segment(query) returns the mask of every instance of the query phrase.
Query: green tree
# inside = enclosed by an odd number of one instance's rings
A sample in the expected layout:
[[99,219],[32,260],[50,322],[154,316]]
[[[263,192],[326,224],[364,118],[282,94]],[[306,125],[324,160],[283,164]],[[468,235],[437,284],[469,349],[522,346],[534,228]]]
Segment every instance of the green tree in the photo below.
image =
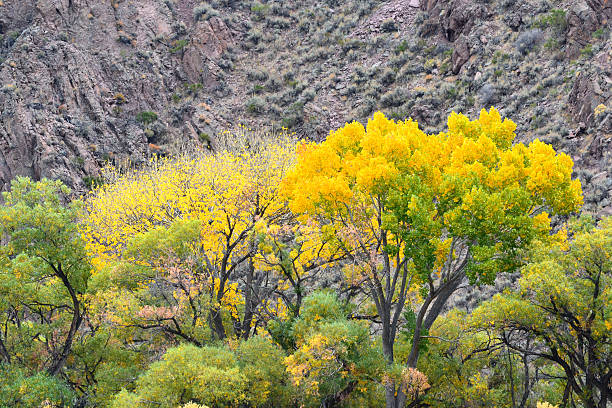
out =
[[75,394],[66,383],[56,376],[51,376],[44,372],[33,374],[28,373],[27,369],[17,367],[16,365],[0,365],[0,407],[5,408],[26,408],[50,406],[51,407],[71,407],[74,400]]
[[496,295],[492,300],[483,304],[471,314],[475,325],[509,348],[555,365],[564,373],[566,385],[561,402],[566,407],[573,392],[587,408],[605,408],[612,400],[612,355],[610,334],[612,329],[612,219],[608,218],[595,228],[586,224],[569,230],[570,235],[575,234],[570,243],[562,239],[552,244],[541,243],[536,246],[532,254],[532,262],[524,268],[519,284],[520,289],[515,292]]
[[[518,407],[513,402],[512,392],[518,395],[522,390],[522,368],[518,356],[513,353],[508,354],[508,350],[498,343],[493,341],[484,333],[472,332],[466,312],[454,309],[436,320],[430,330],[426,350],[422,351],[418,366],[427,375],[431,387],[424,400],[427,405],[442,408],[467,407]],[[530,387],[525,391],[529,394]]]
[[168,350],[161,360],[152,364],[148,370],[137,380],[135,390],[130,392],[124,390],[117,395],[111,405],[113,408],[142,407],[156,406],[164,408],[174,408],[191,402],[215,408],[244,406],[249,407],[264,407],[289,406],[288,382],[283,363],[284,356],[281,350],[266,339],[256,336],[239,344],[235,353],[226,346],[220,347],[209,346],[199,347],[189,344],[185,344]]
[[287,369],[297,390],[298,398],[304,406],[321,407],[334,407],[351,405],[360,406],[368,405],[367,400],[373,396],[380,398],[380,393],[385,367],[379,351],[371,342],[368,328],[364,323],[346,319],[349,309],[338,300],[334,293],[319,291],[305,297],[301,315],[294,321],[292,330],[296,349],[286,360]]
[[3,194],[5,202],[0,208],[0,231],[6,239],[6,244],[0,248],[0,307],[4,310],[0,340],[0,356],[5,363],[20,365],[35,370],[44,370],[51,375],[59,375],[71,353],[76,335],[83,322],[85,312],[84,299],[91,268],[85,249],[85,244],[77,225],[81,212],[81,202],[76,200],[64,206],[63,201],[70,191],[60,182],[45,180],[34,182],[27,178],[16,178],[11,185],[11,191]]

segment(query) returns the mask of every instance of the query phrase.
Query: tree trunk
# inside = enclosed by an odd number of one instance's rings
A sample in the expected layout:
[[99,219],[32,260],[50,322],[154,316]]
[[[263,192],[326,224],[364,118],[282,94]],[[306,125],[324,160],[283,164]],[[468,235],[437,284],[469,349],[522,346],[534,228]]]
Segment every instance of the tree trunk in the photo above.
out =
[[[529,364],[527,352],[523,354],[524,376],[524,384],[523,395],[521,401],[520,408],[523,408],[527,406],[527,403],[530,392],[530,385]],[[527,343],[526,348],[529,349],[529,339],[527,339]]]
[[446,304],[446,303],[450,297],[457,289],[466,277],[462,271],[458,271],[453,274],[448,282],[444,283],[443,287],[440,287],[432,306],[425,320],[424,325],[425,330],[429,330],[433,323],[437,318]]
[[211,329],[218,340],[223,340],[226,336],[220,309],[219,307],[211,308],[210,315],[210,323]]
[[9,364],[11,363],[11,359],[7,349],[1,337],[0,338],[0,354],[5,361],[5,362]]
[[63,270],[61,264],[51,266],[57,277],[59,277],[69,293],[73,304],[73,316],[69,330],[62,349],[58,355],[54,356],[53,360],[47,371],[50,375],[57,375],[62,368],[71,350],[74,337],[80,326],[82,321],[83,315],[81,311],[80,302],[75,291]]
[[404,408],[406,401],[406,396],[400,388],[395,386],[397,385],[393,383],[385,386],[386,408]]
[[600,377],[600,388],[599,386],[600,395],[599,408],[608,408],[608,403],[612,398],[612,373],[608,373],[605,375]]
[[433,299],[430,294],[426,299],[420,309],[416,319],[410,354],[409,354],[407,362],[408,367],[416,368],[418,360],[419,354],[419,348],[425,315]]
[[249,265],[247,275],[247,279],[245,291],[245,308],[244,315],[241,327],[241,333],[237,333],[239,337],[241,337],[245,340],[249,338],[250,333],[252,320],[254,315],[255,302],[253,300],[253,296],[255,292],[253,285],[255,270],[252,258],[249,261]]

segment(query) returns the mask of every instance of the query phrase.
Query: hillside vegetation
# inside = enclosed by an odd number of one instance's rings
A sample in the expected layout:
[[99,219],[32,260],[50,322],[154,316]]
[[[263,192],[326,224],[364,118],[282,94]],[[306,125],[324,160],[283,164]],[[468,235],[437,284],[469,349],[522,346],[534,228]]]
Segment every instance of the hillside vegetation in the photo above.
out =
[[4,0],[0,10],[0,131],[1,145],[0,177],[7,189],[14,175],[59,179],[81,192],[94,183],[105,162],[142,164],[151,155],[183,151],[186,145],[212,146],[225,129],[236,130],[240,123],[254,129],[279,130],[283,125],[303,137],[321,141],[329,131],[355,119],[364,123],[376,109],[396,119],[414,118],[428,132],[440,131],[452,110],[472,116],[493,105],[517,122],[520,141],[527,143],[538,138],[571,155],[585,184],[586,209],[610,215],[612,181],[609,176],[612,121],[610,85],[612,80],[611,33],[612,5],[604,0],[387,0],[264,1],[128,0]]
[[[581,182],[572,177],[573,160],[537,139],[528,145],[514,142],[516,125],[491,108],[474,121],[453,112],[444,133],[426,134],[411,120],[395,122],[377,111],[365,127],[356,121],[332,132],[323,143],[299,142],[287,135],[226,138],[225,148],[214,154],[206,150],[174,158],[152,160],[146,167],[121,173],[108,168],[104,183],[84,198],[65,202],[69,191],[60,181],[16,179],[0,210],[0,224],[7,241],[0,254],[2,329],[0,336],[0,402],[9,407],[365,407],[511,407],[606,407],[610,399],[612,306],[612,230],[609,218],[596,225],[589,217],[567,219],[580,210],[583,200]],[[453,308],[448,299],[462,287],[492,284],[498,275],[520,270],[518,284],[471,308]],[[551,228],[551,216],[558,219],[556,229]]]
[[612,1],[601,0],[0,0],[0,373],[0,408],[311,408],[354,407],[419,408],[609,408],[612,401]]

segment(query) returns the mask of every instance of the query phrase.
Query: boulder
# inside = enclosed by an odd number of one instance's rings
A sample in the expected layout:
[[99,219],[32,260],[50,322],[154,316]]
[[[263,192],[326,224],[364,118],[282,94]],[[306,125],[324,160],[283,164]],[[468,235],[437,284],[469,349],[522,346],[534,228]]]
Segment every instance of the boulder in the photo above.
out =
[[580,1],[572,7],[569,11],[567,20],[568,24],[566,58],[573,59],[580,55],[580,51],[592,41],[592,34],[599,26],[599,20],[597,12],[593,9],[584,1]]
[[426,34],[432,34],[439,29],[445,38],[453,43],[461,34],[468,35],[477,20],[484,14],[485,10],[484,6],[473,1],[469,0],[423,0],[421,4],[421,9],[429,13],[430,17],[424,24],[424,29],[421,31]]
[[587,126],[591,125],[593,123],[595,107],[601,103],[601,99],[595,91],[594,79],[587,75],[580,75],[576,80],[568,97],[568,106],[569,112],[576,123],[582,123]]
[[469,60],[470,56],[470,52],[468,38],[462,34],[457,40],[454,47],[451,59],[452,67],[452,71],[455,75],[459,73],[463,65]]

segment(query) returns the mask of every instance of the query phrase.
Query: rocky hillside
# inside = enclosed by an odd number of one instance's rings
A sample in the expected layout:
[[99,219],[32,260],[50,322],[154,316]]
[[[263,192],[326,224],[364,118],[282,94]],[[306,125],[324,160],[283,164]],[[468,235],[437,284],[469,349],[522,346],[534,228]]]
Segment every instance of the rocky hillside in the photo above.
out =
[[453,110],[476,116],[481,108],[493,105],[517,123],[519,137],[523,142],[539,138],[572,155],[587,192],[587,209],[612,215],[612,45],[611,36],[612,4],[609,0],[357,0],[248,1],[230,0],[0,0],[0,182],[4,187],[14,175],[60,178],[81,192],[95,182],[100,167],[107,161],[139,163],[152,154],[180,151],[193,144],[212,147],[218,134],[241,125],[272,130],[286,127],[302,136],[318,139],[350,119],[363,121],[378,108],[398,119],[413,117],[430,133],[444,130],[444,118]]

